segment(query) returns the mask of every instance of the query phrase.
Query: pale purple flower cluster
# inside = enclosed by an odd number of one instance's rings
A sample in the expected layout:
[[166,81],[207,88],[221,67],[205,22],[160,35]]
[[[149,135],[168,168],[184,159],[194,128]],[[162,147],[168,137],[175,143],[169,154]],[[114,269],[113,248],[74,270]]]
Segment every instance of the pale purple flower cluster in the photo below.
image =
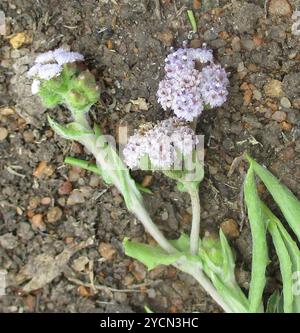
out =
[[128,142],[123,151],[125,163],[132,169],[137,168],[141,168],[141,161],[144,157],[148,157],[151,164],[151,169],[157,169],[168,170],[174,166],[179,164],[179,159],[189,156],[193,152],[198,141],[194,131],[189,127],[184,125],[181,121],[174,117],[163,121],[154,126],[150,125],[142,127],[132,136],[130,137]]
[[[181,48],[167,56],[166,60],[165,69],[166,74],[164,79],[160,82],[157,94],[158,100],[164,110],[171,108],[178,118],[184,119],[188,121],[192,121],[196,117],[200,115],[205,107],[214,107],[222,105],[226,100],[228,94],[227,87],[229,82],[225,70],[218,65],[214,65],[212,51],[205,47],[196,49],[188,48]],[[202,68],[198,69],[197,64]]]
[[74,52],[69,52],[62,48],[58,48],[58,49],[51,51],[46,52],[41,54],[36,58],[35,63],[28,72],[28,76],[34,78],[31,89],[33,94],[38,93],[41,81],[39,80],[49,80],[59,75],[63,68],[63,64],[70,63],[77,61],[83,61],[84,57],[80,53]]

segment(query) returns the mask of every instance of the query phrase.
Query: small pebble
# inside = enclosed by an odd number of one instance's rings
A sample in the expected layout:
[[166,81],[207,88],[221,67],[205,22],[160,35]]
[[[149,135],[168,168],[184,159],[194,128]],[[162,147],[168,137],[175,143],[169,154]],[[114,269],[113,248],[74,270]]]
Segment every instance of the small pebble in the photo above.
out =
[[72,183],[70,181],[66,181],[64,182],[59,186],[58,193],[61,195],[65,195],[71,193],[71,192],[73,188]]
[[52,209],[51,207],[47,213],[47,219],[49,223],[54,223],[58,221],[62,216],[62,210],[58,207],[52,207]]
[[1,141],[5,140],[8,135],[8,130],[4,127],[0,127],[0,141]]
[[80,256],[80,257],[74,260],[72,266],[73,269],[78,272],[82,272],[84,271],[86,266],[89,262],[89,258],[85,256]]
[[41,199],[41,204],[44,205],[49,205],[51,202],[51,198],[49,197],[45,197]]
[[222,230],[225,235],[231,238],[235,238],[239,237],[239,228],[237,222],[233,219],[228,219],[223,222],[222,222],[220,226]]
[[272,119],[278,121],[276,122],[281,122],[285,120],[286,120],[287,116],[287,114],[285,112],[281,111],[277,111],[272,115]]
[[167,210],[163,211],[161,215],[161,219],[164,221],[168,220],[169,215],[167,211],[165,211]]
[[41,214],[38,214],[34,215],[31,219],[31,224],[33,229],[36,230],[45,231],[46,229],[45,223],[44,223],[43,219],[43,215]]
[[116,253],[116,251],[114,247],[109,243],[101,242],[98,249],[99,252],[102,257],[107,260],[112,260]]
[[285,108],[289,108],[291,107],[291,103],[289,99],[286,97],[282,97],[280,101],[281,106],[283,106]]
[[25,142],[29,143],[34,141],[34,135],[32,131],[28,130],[26,131],[24,131],[23,136]]
[[278,80],[271,80],[271,81],[267,83],[264,87],[264,91],[267,96],[272,97],[278,97],[282,96],[283,93],[282,82]]
[[238,37],[234,37],[232,40],[231,45],[234,52],[239,52],[241,51],[241,47],[240,38]]
[[4,249],[11,250],[15,248],[19,245],[18,240],[18,238],[11,233],[7,233],[1,236],[0,237],[0,244]]
[[83,203],[85,202],[85,198],[82,192],[77,189],[74,189],[68,198],[67,201],[67,205],[70,206]]
[[290,4],[288,0],[270,0],[269,7],[269,13],[274,16],[290,16],[292,13],[292,9]]

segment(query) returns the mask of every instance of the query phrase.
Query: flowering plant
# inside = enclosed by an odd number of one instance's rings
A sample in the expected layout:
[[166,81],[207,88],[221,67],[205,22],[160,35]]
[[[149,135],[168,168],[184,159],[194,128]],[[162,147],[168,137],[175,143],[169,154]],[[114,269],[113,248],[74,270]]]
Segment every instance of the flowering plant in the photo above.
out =
[[[283,294],[274,294],[269,302],[268,311],[276,312],[281,304],[285,312],[299,312],[299,297],[294,297],[292,293],[291,279],[293,270],[300,270],[300,253],[298,248],[274,214],[260,201],[255,187],[254,172],[262,179],[278,204],[291,227],[299,238],[298,222],[300,214],[300,205],[296,198],[269,173],[248,156],[250,166],[245,182],[245,199],[247,206],[253,241],[252,276],[248,298],[243,292],[236,281],[235,274],[235,259],[226,238],[220,229],[219,239],[206,236],[200,240],[200,205],[198,191],[204,174],[202,161],[197,147],[199,140],[194,131],[184,123],[182,119],[190,121],[201,113],[203,109],[221,105],[226,101],[228,80],[225,72],[220,66],[213,64],[211,51],[205,48],[195,50],[184,48],[177,51],[167,57],[165,69],[167,73],[165,79],[159,84],[158,99],[164,108],[172,108],[178,118],[171,118],[156,124],[143,124],[129,140],[123,152],[124,162],[109,137],[102,135],[100,127],[96,124],[91,125],[88,112],[101,96],[93,74],[85,68],[82,54],[59,49],[42,54],[38,56],[33,67],[29,70],[28,75],[34,78],[32,85],[32,92],[39,95],[45,106],[52,108],[61,104],[65,105],[71,113],[73,121],[65,125],[59,124],[49,116],[49,123],[55,132],[67,139],[79,141],[96,159],[95,165],[73,158],[66,158],[66,162],[80,166],[101,175],[106,183],[114,185],[123,196],[127,207],[140,221],[148,232],[157,242],[156,246],[132,242],[125,238],[124,245],[126,254],[141,261],[150,269],[160,265],[172,265],[182,271],[192,275],[225,312],[263,312],[262,298],[266,280],[265,276],[267,260],[266,229],[271,233],[281,265],[283,280]],[[184,234],[177,240],[167,240],[152,220],[144,205],[141,191],[146,191],[132,179],[126,164],[131,168],[159,171],[176,181],[179,189],[190,194],[193,208],[193,217],[190,237]],[[195,68],[198,60],[201,65],[201,70]]]

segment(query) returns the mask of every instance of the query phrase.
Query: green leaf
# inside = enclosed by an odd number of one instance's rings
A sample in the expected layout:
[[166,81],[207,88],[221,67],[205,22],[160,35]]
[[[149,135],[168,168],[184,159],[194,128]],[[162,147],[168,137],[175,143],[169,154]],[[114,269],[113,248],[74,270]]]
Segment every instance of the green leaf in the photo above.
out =
[[56,133],[64,138],[71,140],[75,140],[85,135],[93,135],[93,131],[87,131],[84,127],[79,124],[74,122],[72,123],[67,124],[66,127],[65,127],[61,125],[56,122],[48,115],[48,120],[49,124],[51,127]]
[[293,282],[297,282],[293,285],[293,292],[294,297],[293,302],[293,312],[296,313],[300,313],[300,299],[299,290],[294,290],[295,288],[299,287],[299,282],[295,281],[294,280],[296,277],[299,281],[299,277],[293,275],[295,274],[299,274],[296,272],[300,272],[300,251],[296,243],[291,237],[282,224],[278,218],[267,208],[270,213],[268,214],[272,214],[272,219],[276,225],[280,233],[285,245],[289,255],[292,265],[292,278]]
[[261,312],[262,306],[262,297],[266,282],[266,269],[268,262],[268,257],[266,235],[266,227],[264,222],[261,204],[257,191],[254,176],[254,171],[252,165],[250,165],[245,181],[244,186],[245,201],[246,203],[250,225],[252,238],[252,270],[249,294],[250,310],[252,312]]
[[255,172],[263,182],[269,191],[280,208],[285,218],[294,232],[297,236],[300,242],[300,202],[295,196],[287,187],[280,183],[280,181],[265,168],[261,166],[254,160],[247,155],[247,158],[253,168]]
[[175,263],[179,258],[183,256],[183,253],[169,254],[162,249],[158,246],[152,246],[145,244],[130,241],[125,237],[123,244],[125,250],[125,254],[141,262],[150,270],[160,265],[169,265]]
[[194,14],[192,10],[187,10],[187,12],[188,18],[192,27],[192,30],[195,34],[197,31],[197,25],[196,20]]
[[145,312],[148,313],[154,313],[148,306],[144,306]]
[[231,249],[225,236],[221,228],[220,230],[220,237],[222,252],[223,263],[222,264],[222,274],[224,278],[228,284],[234,284],[235,282],[235,275],[234,271],[235,267],[235,263],[233,255]]
[[268,229],[272,237],[273,242],[279,259],[281,276],[282,276],[283,288],[283,307],[285,313],[293,313],[293,291],[292,268],[292,264],[289,253],[285,245],[285,243],[279,230],[277,224],[281,222],[277,218],[262,201],[262,206],[264,214],[268,220]]
[[183,253],[189,253],[190,249],[190,241],[189,236],[185,234],[181,234],[181,235],[178,239],[174,240],[171,240],[170,243],[179,251]]
[[267,303],[266,313],[283,313],[283,298],[281,293],[280,293],[276,290],[270,297]]
[[136,182],[136,187],[142,192],[149,194],[153,194],[153,191],[151,189],[147,188]]
[[94,128],[94,132],[97,138],[101,136],[102,134],[102,132],[100,126],[98,124],[94,123],[93,130]]

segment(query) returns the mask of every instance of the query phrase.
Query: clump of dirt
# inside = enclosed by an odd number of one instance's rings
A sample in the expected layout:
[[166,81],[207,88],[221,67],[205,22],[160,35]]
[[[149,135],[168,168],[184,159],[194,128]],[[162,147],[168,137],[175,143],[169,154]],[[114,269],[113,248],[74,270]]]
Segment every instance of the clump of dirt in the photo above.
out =
[[[143,0],[120,1],[88,0],[81,2],[70,0],[63,1],[3,0],[0,5],[0,12],[5,13],[5,32],[0,38],[0,170],[0,267],[8,272],[6,294],[0,298],[0,311],[5,312],[141,312],[146,304],[154,311],[185,312],[220,312],[217,307],[192,278],[169,267],[159,267],[150,272],[141,264],[125,256],[122,247],[122,241],[125,236],[138,241],[146,242],[151,241],[142,226],[127,212],[120,194],[89,172],[65,165],[62,160],[68,155],[86,158],[86,154],[80,145],[60,139],[49,128],[44,110],[38,100],[31,96],[29,83],[25,74],[37,53],[64,45],[85,55],[88,65],[101,84],[103,104],[93,107],[93,116],[105,129],[107,133],[115,134],[120,123],[127,122],[133,129],[143,122],[164,119],[170,115],[158,106],[156,99],[158,83],[163,74],[164,59],[172,47],[180,47],[187,39],[191,47],[200,47],[204,41],[213,50],[216,58],[230,74],[230,92],[228,102],[221,108],[204,113],[199,119],[197,129],[206,139],[206,172],[201,191],[203,230],[216,232],[221,222],[228,221],[235,226],[235,236],[231,239],[238,256],[237,275],[242,286],[247,292],[251,259],[251,238],[240,196],[246,165],[240,164],[229,177],[233,160],[247,150],[261,163],[265,165],[299,196],[300,190],[300,141],[299,38],[291,33],[293,11],[300,8],[299,1],[288,0],[252,1],[202,1],[202,6],[193,8],[191,1],[163,0],[159,2]],[[176,190],[173,182],[155,172],[150,185],[154,195],[146,195],[150,212],[156,222],[170,239],[190,230],[190,198]],[[73,252],[56,273],[35,291],[21,289],[24,283],[16,278],[36,261],[57,257],[92,238],[94,243]],[[192,8],[197,20],[198,32],[193,34],[185,12]],[[63,107],[50,111],[62,124],[70,119]],[[269,293],[278,284],[275,264],[270,270]],[[148,173],[133,173],[137,180],[142,181]],[[0,33],[4,25],[0,21]]]

